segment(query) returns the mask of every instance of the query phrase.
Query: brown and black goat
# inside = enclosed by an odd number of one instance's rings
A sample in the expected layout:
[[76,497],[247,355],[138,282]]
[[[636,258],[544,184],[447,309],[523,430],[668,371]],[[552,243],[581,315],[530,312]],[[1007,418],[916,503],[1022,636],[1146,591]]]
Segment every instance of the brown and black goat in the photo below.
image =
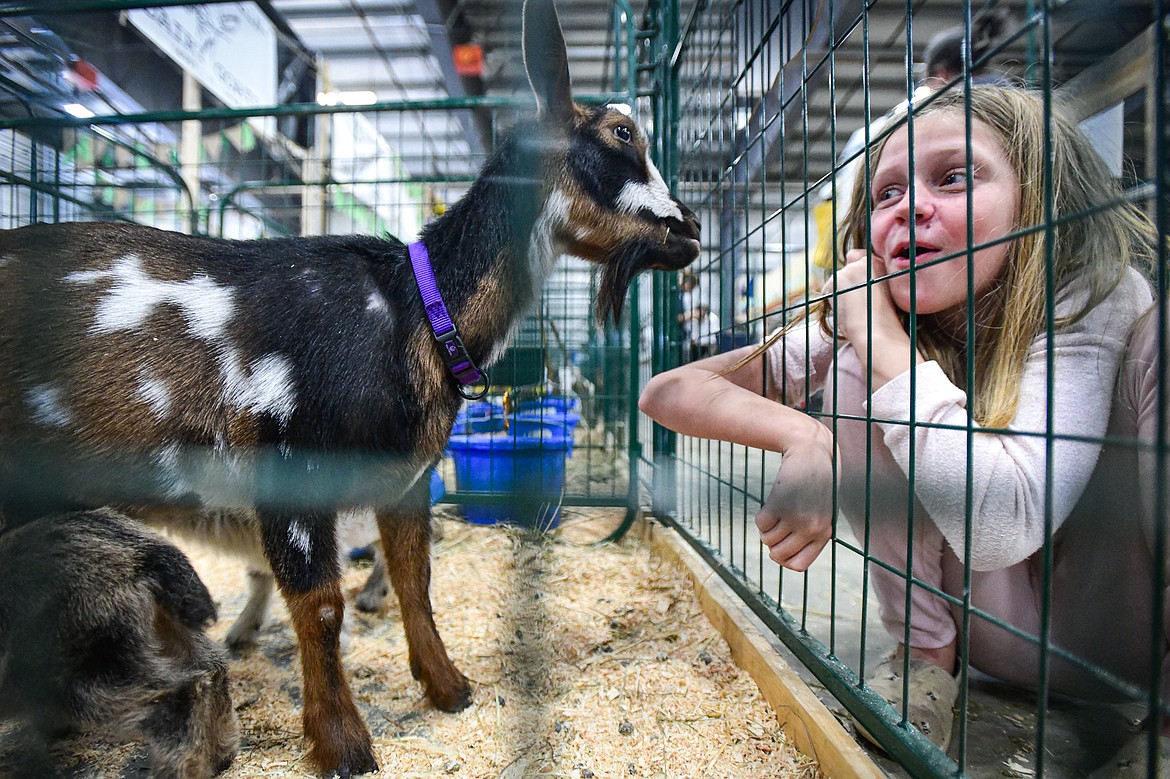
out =
[[0,536],[0,720],[11,719],[19,725],[0,757],[0,775],[63,776],[53,757],[54,738],[74,730],[97,728],[120,738],[142,739],[149,750],[152,776],[170,779],[205,779],[225,769],[237,752],[238,729],[230,698],[226,652],[202,630],[215,619],[215,604],[189,562],[175,546],[126,517],[105,509],[39,518]]
[[[165,503],[198,509],[218,505],[256,508],[263,546],[299,641],[304,686],[303,724],[315,766],[345,774],[377,770],[370,735],[356,708],[340,661],[339,638],[343,610],[333,521],[339,508],[374,507],[389,575],[400,604],[412,672],[437,708],[457,712],[471,703],[470,684],[449,658],[434,624],[430,602],[430,526],[425,471],[444,450],[461,398],[430,325],[405,244],[394,239],[353,236],[256,241],[210,240],[128,225],[64,224],[30,226],[0,234],[0,486],[9,518],[51,510],[62,497],[72,505]],[[610,107],[584,107],[572,101],[564,40],[552,0],[527,0],[523,13],[523,57],[537,100],[537,116],[507,131],[464,198],[422,232],[441,294],[472,361],[489,366],[563,252],[601,264],[598,314],[619,314],[630,279],[643,270],[683,268],[699,255],[699,221],[670,192],[648,156],[646,139],[627,115]],[[63,479],[57,466],[63,455],[73,464]]]

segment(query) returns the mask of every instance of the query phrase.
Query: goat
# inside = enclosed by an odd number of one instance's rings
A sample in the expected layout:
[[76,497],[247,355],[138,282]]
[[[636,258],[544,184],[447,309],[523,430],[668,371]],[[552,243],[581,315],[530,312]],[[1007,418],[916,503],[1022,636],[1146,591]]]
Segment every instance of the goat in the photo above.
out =
[[149,748],[153,776],[192,779],[212,776],[228,767],[238,748],[238,727],[230,699],[225,652],[202,631],[216,616],[211,597],[187,559],[176,547],[127,518],[106,509],[40,518],[0,535],[0,680],[0,717],[19,721],[17,760],[24,776],[55,774],[45,749],[53,736],[73,729],[101,727],[121,737],[142,738]]
[[[465,196],[429,225],[411,248],[391,237],[332,236],[254,241],[212,240],[130,225],[96,224],[31,225],[0,234],[0,491],[9,516],[34,515],[65,499],[72,505],[178,504],[196,510],[212,505],[253,506],[259,517],[264,550],[298,638],[304,684],[303,726],[313,766],[344,775],[377,770],[370,735],[354,703],[340,660],[339,638],[343,610],[333,518],[340,508],[372,507],[407,639],[410,668],[434,707],[453,713],[471,704],[471,685],[451,661],[434,624],[430,601],[430,526],[425,469],[442,454],[465,388],[452,379],[446,356],[461,381],[475,382],[503,347],[563,252],[601,265],[597,315],[618,317],[631,279],[645,269],[677,270],[698,258],[699,220],[672,195],[648,156],[646,140],[629,116],[609,106],[585,107],[573,103],[563,35],[551,0],[526,0],[522,38],[526,70],[536,98],[536,117],[507,131]],[[426,246],[436,283],[458,332],[436,336],[428,322],[440,307],[421,293],[408,256]],[[38,462],[61,463],[70,462],[67,478],[38,478]],[[342,476],[328,464],[350,464]]]

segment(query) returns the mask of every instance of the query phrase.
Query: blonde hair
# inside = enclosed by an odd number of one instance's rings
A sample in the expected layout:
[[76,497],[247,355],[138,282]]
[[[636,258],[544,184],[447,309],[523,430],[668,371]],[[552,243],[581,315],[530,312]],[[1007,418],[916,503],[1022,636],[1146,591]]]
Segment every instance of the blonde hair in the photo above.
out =
[[[981,311],[974,343],[974,389],[968,391],[973,417],[982,426],[1005,427],[1014,419],[1019,400],[1019,378],[1031,344],[1047,327],[1048,256],[1052,259],[1052,287],[1059,299],[1074,282],[1084,301],[1078,310],[1053,322],[1056,329],[1072,324],[1107,297],[1119,284],[1128,266],[1149,264],[1156,234],[1149,219],[1134,205],[1124,200],[1118,184],[1078,127],[1058,110],[1049,110],[1039,93],[1015,87],[980,85],[969,90],[950,90],[934,95],[914,111],[914,121],[938,112],[966,112],[994,133],[1020,183],[1020,200],[1004,272],[991,311]],[[967,387],[967,342],[948,337],[932,315],[917,315],[917,348],[928,359],[936,360],[956,386]],[[870,156],[870,176],[862,169],[854,183],[853,196],[840,228],[840,251],[868,248],[869,180],[890,135],[884,130]],[[827,300],[811,308],[827,329]],[[887,130],[907,121],[904,113],[891,119]],[[1050,188],[1053,207],[1049,215],[1044,202]],[[768,339],[765,348],[784,335],[785,328]]]

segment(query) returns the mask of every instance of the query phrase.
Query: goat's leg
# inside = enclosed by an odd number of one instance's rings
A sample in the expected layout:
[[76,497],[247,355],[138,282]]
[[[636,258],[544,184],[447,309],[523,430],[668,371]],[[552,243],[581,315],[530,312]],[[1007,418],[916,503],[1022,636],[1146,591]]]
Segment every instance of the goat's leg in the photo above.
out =
[[[359,610],[369,613],[379,613],[385,610],[391,587],[385,561],[385,555],[380,545],[374,545],[373,564],[361,591],[355,599],[355,603]],[[444,526],[432,516],[431,537],[432,543],[443,540],[444,536]]]
[[333,515],[318,512],[297,514],[282,511],[260,510],[264,548],[281,594],[285,600],[298,641],[302,664],[304,733],[310,744],[309,760],[321,771],[336,771],[342,777],[378,770],[370,735],[357,709],[340,660],[340,633],[344,612]]
[[396,508],[378,512],[377,519],[390,578],[399,600],[403,624],[408,644],[411,672],[423,685],[429,700],[440,710],[451,712],[462,710],[471,703],[471,691],[469,682],[450,660],[434,623],[429,591],[431,574],[430,544],[431,532],[428,485],[420,480]]
[[274,584],[273,575],[268,571],[262,571],[250,566],[247,573],[249,586],[249,597],[243,609],[226,636],[225,643],[234,652],[257,643],[257,636],[267,615]]
[[369,613],[378,613],[384,609],[389,596],[390,585],[388,580],[384,553],[378,549],[375,554],[373,566],[361,591],[356,597],[355,604],[361,611]]

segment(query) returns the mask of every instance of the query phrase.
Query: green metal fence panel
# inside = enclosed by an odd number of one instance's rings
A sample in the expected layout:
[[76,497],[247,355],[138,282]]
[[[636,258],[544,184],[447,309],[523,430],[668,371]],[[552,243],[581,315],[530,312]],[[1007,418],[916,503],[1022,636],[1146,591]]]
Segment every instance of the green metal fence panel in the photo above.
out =
[[188,216],[192,213],[191,195],[174,163],[166,157],[166,140],[131,127],[125,132],[106,128],[56,127],[46,133],[27,127],[0,131],[0,155],[5,160],[0,175],[0,222],[5,229],[31,223],[94,219],[134,221],[172,229],[183,229],[189,226]]
[[[973,399],[962,424],[939,424],[923,416],[913,371],[904,423],[868,408],[841,411],[840,385],[860,380],[869,398],[880,384],[871,371],[851,379],[836,372],[804,381],[817,368],[800,364],[785,402],[822,422],[837,439],[862,448],[861,471],[837,471],[834,537],[807,573],[783,569],[769,559],[754,520],[783,464],[777,452],[677,434],[643,417],[638,430],[654,515],[679,530],[776,633],[810,673],[896,761],[890,770],[918,776],[1082,776],[1139,733],[1123,724],[1145,719],[1155,736],[1165,715],[1164,534],[1166,450],[1164,381],[1165,322],[1168,180],[1167,10],[1165,5],[917,0],[743,2],[700,0],[692,3],[650,2],[642,25],[654,35],[642,58],[657,87],[655,121],[676,125],[660,131],[663,173],[703,221],[703,250],[688,279],[660,279],[642,291],[641,306],[650,316],[639,380],[703,356],[754,344],[792,322],[796,354],[808,353],[819,331],[799,324],[839,300],[821,289],[844,260],[838,230],[847,219],[854,181],[876,215],[873,170],[887,137],[903,132],[912,160],[916,141],[928,144],[930,101],[951,101],[957,132],[955,175],[980,180],[973,160],[981,127],[965,94],[987,80],[1033,95],[1042,127],[1032,137],[1045,163],[1040,175],[1021,183],[1021,197],[1038,203],[1036,214],[1019,215],[1005,241],[1034,242],[1045,266],[1037,293],[1036,363],[1052,375],[1063,357],[1056,347],[1066,330],[1060,247],[1070,229],[1137,210],[1154,225],[1140,267],[1153,294],[1156,358],[1148,368],[1150,429],[1140,434],[1098,424],[1094,435],[1070,438],[1059,403],[1068,379],[1050,378],[1035,398],[1046,418],[1035,430],[986,421],[975,400],[990,369],[965,354],[979,354],[981,313],[969,305],[959,313],[962,347],[949,379]],[[1122,544],[1109,516],[1147,511],[1147,544],[1133,564],[1141,567],[1142,606],[1117,604],[1148,639],[1136,671],[1127,676],[1104,659],[1121,640],[1102,624],[1100,637],[1066,646],[1068,599],[1094,603],[1102,591],[1069,591],[1066,515],[1092,515],[1101,525],[1100,551]],[[1035,624],[1024,625],[985,605],[986,563],[971,555],[988,521],[979,486],[985,440],[1039,451],[1034,510],[1018,509],[1046,540],[1027,559],[1037,594]],[[955,737],[945,755],[909,723],[906,709],[889,706],[869,683],[876,666],[900,643],[918,647],[922,603],[934,600],[951,613],[958,651]],[[1108,164],[1118,195],[1079,210],[1059,204],[1057,116],[1069,116]],[[939,470],[955,466],[959,474],[943,497],[960,508],[944,519],[962,529],[945,547],[955,563],[945,582],[919,564],[941,500],[930,495]],[[1146,462],[1146,476],[1133,472],[1065,496],[1069,440],[1085,445],[1099,475],[1118,462]],[[1020,672],[1009,679],[1032,689],[1023,698],[987,678],[988,648],[979,641],[990,632],[1017,640]],[[1093,680],[1100,695],[1130,702],[1106,716],[1074,709],[1066,702],[1069,668]],[[860,286],[870,302],[900,275],[912,298],[929,277],[926,268],[894,274],[870,272]],[[958,70],[932,79],[924,56],[945,33],[957,36]],[[903,317],[912,348],[931,354],[929,315],[908,304]],[[945,429],[964,440],[953,463],[922,461],[931,441]],[[893,462],[883,433],[909,439],[897,490],[882,482]],[[876,519],[896,515],[907,565],[894,563],[877,539],[891,535]],[[935,263],[976,257],[979,225],[973,222],[962,250]],[[881,616],[876,579],[901,582],[902,600],[886,598]],[[910,165],[907,198],[932,173]],[[890,130],[886,119],[912,102],[908,117]],[[868,244],[877,217],[867,215],[861,233]],[[1109,352],[1104,332],[1085,347]],[[713,311],[704,329],[688,311]],[[837,331],[829,353],[849,346]],[[1093,736],[1074,735],[1093,716]]]

